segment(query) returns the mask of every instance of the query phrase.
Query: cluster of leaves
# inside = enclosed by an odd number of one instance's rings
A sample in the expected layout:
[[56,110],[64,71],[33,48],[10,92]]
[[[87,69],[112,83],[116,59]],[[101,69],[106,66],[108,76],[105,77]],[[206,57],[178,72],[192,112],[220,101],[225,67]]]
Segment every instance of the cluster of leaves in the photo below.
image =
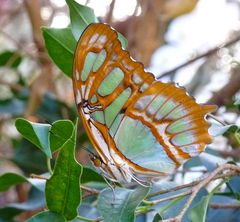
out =
[[[13,173],[3,174],[0,178],[0,192],[6,191],[13,186],[24,183],[31,184],[28,200],[22,203],[11,203],[0,208],[0,222],[14,221],[14,217],[22,212],[48,208],[28,219],[29,222],[52,221],[95,221],[100,218],[107,222],[116,221],[130,222],[135,221],[157,221],[178,215],[181,211],[188,198],[187,194],[174,199],[158,203],[154,201],[176,195],[189,190],[191,188],[186,188],[162,194],[152,195],[160,190],[164,190],[179,185],[174,182],[163,182],[154,184],[151,188],[138,186],[130,189],[121,187],[116,187],[113,192],[103,178],[91,168],[82,166],[76,161],[77,121],[73,122],[69,120],[56,120],[63,118],[58,108],[64,104],[47,95],[42,105],[36,113],[43,114],[45,119],[54,123],[50,124],[33,123],[25,119],[19,118],[15,123],[17,129],[26,140],[17,143],[13,160],[27,172],[44,173],[39,176],[29,178]],[[92,9],[78,4],[71,0],[66,0],[70,10],[71,26],[63,29],[42,28],[46,48],[53,61],[69,78],[72,74],[72,65],[75,47],[80,36],[88,24],[97,21]],[[183,220],[196,222],[205,221],[225,221],[225,218],[232,218],[232,221],[236,221],[240,214],[237,209],[215,210],[208,207],[210,202],[219,203],[234,203],[240,200],[240,177],[234,177],[226,182],[227,188],[218,193],[219,185],[209,193],[204,187],[195,198]],[[214,170],[220,162],[226,162],[210,149],[203,155],[192,159],[185,164],[183,169],[189,169],[194,166],[205,166],[209,172]],[[10,112],[14,116],[22,115],[28,96],[27,91],[20,95],[15,94],[9,101],[1,101],[1,112]],[[231,134],[239,143],[239,128],[234,125],[223,126],[213,125],[211,129],[213,135]],[[0,55],[0,65],[6,65],[11,57],[11,68],[16,69],[21,62],[21,57],[12,52],[5,52]],[[119,38],[124,48],[126,45],[126,39],[119,33]],[[67,106],[73,120],[77,113]],[[19,84],[26,85],[23,81],[19,80]],[[239,107],[239,101],[235,104]],[[50,165],[54,165],[53,170]]]

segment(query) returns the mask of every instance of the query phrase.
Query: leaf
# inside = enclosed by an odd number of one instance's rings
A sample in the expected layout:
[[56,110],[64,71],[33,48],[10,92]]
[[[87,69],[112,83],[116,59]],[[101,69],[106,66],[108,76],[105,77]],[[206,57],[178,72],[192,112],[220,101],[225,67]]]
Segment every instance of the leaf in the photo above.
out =
[[25,110],[26,102],[22,100],[15,98],[11,99],[8,99],[4,101],[0,101],[0,113],[5,113],[13,115],[18,116],[23,114]]
[[216,137],[214,136],[224,135],[226,133],[232,133],[237,132],[235,131],[239,128],[236,125],[232,124],[233,125],[229,125],[223,126],[218,124],[212,123],[209,129],[209,133],[210,135]]
[[206,220],[206,215],[208,207],[209,202],[210,200],[209,195],[207,196],[202,197],[201,201],[190,211],[189,216],[190,220],[193,222],[205,222]]
[[55,222],[53,221],[58,222],[64,222],[66,221],[64,217],[63,216],[53,212],[47,211],[43,211],[45,212],[41,212],[35,215],[26,221],[27,222],[48,222],[50,221]]
[[90,8],[86,6],[79,4],[75,1],[71,0],[66,0],[66,2],[69,8],[70,12],[70,16],[71,22],[72,32],[76,41],[78,41],[82,33],[89,24],[96,22],[97,19],[96,18],[93,9]]
[[8,66],[12,68],[17,68],[21,62],[22,60],[22,58],[18,52],[14,51],[11,51],[7,50],[3,52],[0,55],[0,67],[3,66]]
[[[219,209],[210,208],[208,209],[207,220],[209,222],[215,221],[220,222],[239,222],[240,214],[240,210],[232,208],[227,209],[223,209],[219,208]],[[226,204],[235,204],[240,203],[234,199],[228,197],[216,195],[214,195],[211,200],[211,203]]]
[[238,106],[239,104],[240,106],[240,98],[238,98],[234,103],[234,105]]
[[72,136],[69,139],[63,146],[58,155],[54,169],[53,175],[51,177],[46,183],[46,202],[48,207],[50,211],[58,213],[64,215],[67,220],[73,220],[77,215],[77,208],[80,203],[81,194],[80,189],[80,179],[82,171],[82,167],[76,161],[74,156],[75,152],[76,139],[77,127],[77,122],[72,132]]
[[29,196],[27,201],[20,203],[12,203],[4,206],[0,208],[0,218],[7,219],[8,222],[9,220],[9,219],[22,212],[23,211],[32,211],[37,209],[42,208],[45,206],[45,202],[44,193],[35,188],[32,188],[30,191],[28,196]]
[[97,207],[100,213],[103,217],[104,221],[111,222],[133,222],[135,219],[135,215],[134,213],[136,208],[146,196],[149,192],[149,188],[148,188],[140,186],[133,190],[122,188],[118,188],[114,189],[115,198],[114,199],[113,191],[110,189],[106,189],[101,192],[99,196]]
[[[53,123],[50,129],[50,133],[49,136],[51,151],[53,152],[57,150],[62,148],[65,142],[68,141],[72,134],[74,127],[73,123],[71,121],[67,120],[58,120]],[[74,142],[73,140],[72,142]]]
[[45,172],[48,170],[46,164],[44,164],[46,161],[46,156],[40,149],[36,149],[36,146],[32,144],[32,143],[25,139],[21,139],[21,141],[15,144],[14,149],[14,154],[11,160],[21,168],[25,172],[31,174],[29,173],[33,173],[40,174]]
[[154,217],[152,222],[158,222],[162,221],[162,218],[160,214],[158,212]]
[[218,166],[223,164],[226,163],[227,160],[224,159],[215,155],[210,154],[206,152],[202,152],[199,156],[199,158],[202,163],[207,169],[207,170],[211,172],[211,171],[215,170]]
[[66,104],[58,100],[54,95],[50,93],[46,93],[43,98],[42,104],[41,105],[36,112],[36,114],[40,116],[46,120],[46,121],[53,122],[63,118],[62,111],[63,109],[66,110],[67,114],[69,117],[69,119],[74,119],[76,116],[77,112],[75,106],[72,108],[68,107]]
[[73,36],[70,28],[59,29],[51,28],[45,28],[45,26],[42,30],[43,35],[45,43],[45,48],[46,46],[49,55],[56,65],[69,77],[73,76],[72,75],[73,58],[76,45],[76,41]]
[[[79,214],[83,217],[85,217],[93,220],[100,217],[100,215],[95,206],[92,205],[94,204],[88,203],[82,203],[80,207],[78,209]],[[76,219],[72,222],[82,222],[84,221],[80,219]]]
[[47,155],[47,157],[51,158],[51,153],[49,141],[49,137],[48,136],[51,125],[47,124],[33,123],[27,120],[22,118],[18,118],[15,122],[15,125],[17,129],[22,135],[24,137],[35,145],[42,151]]
[[223,181],[215,187],[208,195],[202,197],[201,201],[194,206],[191,210],[188,215],[189,215],[189,220],[190,218],[191,222],[205,222],[206,220],[206,219],[208,208],[209,203],[212,197],[217,190],[221,187],[223,183],[226,183]]
[[106,183],[102,176],[93,170],[87,167],[83,167],[83,172],[81,178],[81,182],[82,184],[90,182],[101,182]]
[[[162,202],[152,207],[155,210],[159,213],[163,219],[167,219],[169,218],[176,217],[181,212],[184,205],[187,201],[189,197],[189,195],[185,195],[187,196],[182,196],[168,201]],[[198,193],[194,199],[187,212],[182,221],[184,222],[189,221],[187,217],[188,212],[200,201],[202,197],[208,194],[208,193],[205,188],[202,188]],[[157,200],[179,194],[190,190],[190,188],[185,188],[179,190],[170,192],[156,196],[150,198],[150,200]],[[153,189],[154,187],[154,192],[162,190],[168,189],[165,184],[167,183],[158,182],[158,184],[154,184]],[[172,182],[172,186],[170,182],[169,187],[170,188],[174,185],[173,187],[179,186],[177,184]]]
[[0,176],[0,192],[3,192],[9,189],[11,186],[23,183],[27,181],[24,177],[21,176],[14,173],[7,173]]

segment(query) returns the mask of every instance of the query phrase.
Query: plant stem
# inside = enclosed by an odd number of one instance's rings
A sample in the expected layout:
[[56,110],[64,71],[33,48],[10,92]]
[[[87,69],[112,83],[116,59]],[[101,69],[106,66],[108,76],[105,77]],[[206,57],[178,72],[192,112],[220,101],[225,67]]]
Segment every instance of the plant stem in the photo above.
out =
[[101,220],[97,219],[98,220],[88,218],[78,215],[77,218],[78,219],[83,220],[81,221],[92,222],[96,222]]
[[51,166],[51,159],[49,158],[47,158],[47,167],[50,174],[52,175],[53,173]]

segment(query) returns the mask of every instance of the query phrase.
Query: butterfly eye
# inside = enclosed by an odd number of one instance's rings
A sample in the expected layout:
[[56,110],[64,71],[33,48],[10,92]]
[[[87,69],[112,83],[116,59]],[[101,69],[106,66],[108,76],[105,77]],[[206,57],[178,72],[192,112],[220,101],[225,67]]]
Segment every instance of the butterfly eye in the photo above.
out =
[[90,155],[90,160],[93,162],[94,166],[98,168],[99,167],[100,167],[102,162],[99,157],[98,157],[94,155]]
[[100,167],[101,165],[101,160],[100,159],[95,157],[96,158],[91,160],[93,161],[95,167]]

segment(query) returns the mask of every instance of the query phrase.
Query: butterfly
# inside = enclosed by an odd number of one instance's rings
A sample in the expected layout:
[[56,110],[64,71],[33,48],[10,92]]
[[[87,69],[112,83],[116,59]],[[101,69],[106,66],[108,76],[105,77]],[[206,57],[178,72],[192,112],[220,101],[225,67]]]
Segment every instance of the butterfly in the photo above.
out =
[[164,83],[156,80],[153,74],[145,71],[143,64],[132,59],[127,51],[122,48],[116,31],[106,24],[98,23],[92,23],[84,30],[78,42],[75,52],[73,70],[73,86],[77,108],[84,127],[98,155],[92,159],[94,163],[107,176],[122,183],[127,183],[133,181],[144,182],[171,174],[178,167],[190,158],[198,155],[204,151],[206,144],[211,143],[212,139],[208,132],[209,124],[205,118],[208,113],[216,110],[216,105],[198,105],[193,98],[187,94],[185,89],[173,83]]

